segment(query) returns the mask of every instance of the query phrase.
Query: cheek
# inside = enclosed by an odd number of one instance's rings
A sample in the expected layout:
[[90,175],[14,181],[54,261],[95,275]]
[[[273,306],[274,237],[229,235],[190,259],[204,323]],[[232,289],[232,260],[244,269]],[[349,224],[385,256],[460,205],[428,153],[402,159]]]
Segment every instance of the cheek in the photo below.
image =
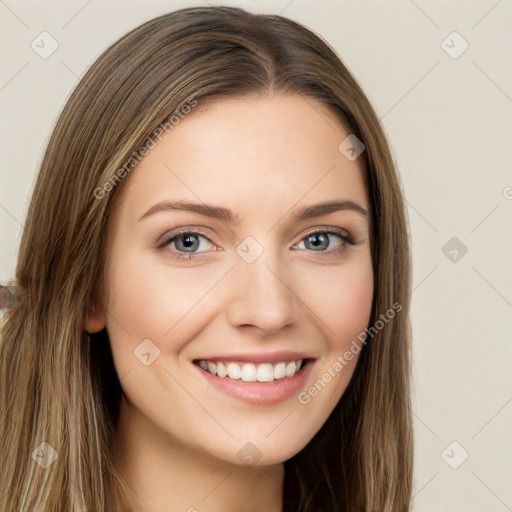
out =
[[146,257],[138,256],[135,252],[133,256],[125,255],[117,260],[111,271],[111,298],[108,308],[115,320],[129,333],[135,338],[161,338],[192,310],[190,309],[201,300],[218,277],[204,274],[195,270],[187,274],[185,269],[173,268],[157,262],[148,262]]
[[348,385],[354,371],[359,356],[364,334],[369,322],[373,298],[373,274],[371,260],[368,254],[368,258],[361,259],[356,264],[340,269],[336,276],[332,276],[331,287],[319,287],[318,292],[314,295],[326,343],[324,354],[317,367],[310,386],[298,398],[300,403],[307,406],[312,417],[325,420],[337,403]]
[[[140,362],[133,356],[144,347],[144,354],[148,347],[159,357],[158,364],[174,364],[168,357],[178,354],[202,327],[209,317],[212,305],[209,301],[215,294],[215,288],[224,286],[222,279],[229,269],[221,268],[212,269],[207,265],[190,269],[175,267],[154,261],[148,261],[148,257],[135,251],[131,254],[118,254],[110,268],[110,300],[107,306],[107,327],[117,373],[122,376],[129,372],[142,370]],[[152,343],[141,345],[142,341],[150,339]]]
[[175,319],[180,312],[180,301],[171,299],[176,292],[169,292],[168,286],[162,280],[162,270],[155,265],[150,266],[134,253],[129,255],[125,253],[112,258],[113,262],[110,266],[110,295],[107,307],[107,328],[118,375],[124,375],[129,372],[136,373],[143,370],[142,365],[134,358],[135,352],[144,340],[149,339],[155,345],[149,345],[157,355],[158,351],[154,347],[164,353],[165,348],[162,344],[165,332],[169,331],[177,319]]
[[343,350],[351,344],[352,340],[356,339],[365,329],[368,326],[373,298],[373,279],[370,267],[367,271],[355,273],[347,277],[342,286],[339,286],[337,290],[332,291],[332,299],[329,303],[329,316],[331,320],[330,325],[333,332],[329,338],[331,347],[339,350]]
[[309,293],[312,301],[311,307],[322,321],[322,329],[329,346],[329,357],[333,356],[334,352],[338,353],[345,350],[358,335],[365,330],[369,322],[373,298],[374,287],[373,282],[373,271],[369,254],[356,260],[352,265],[340,266],[336,272],[332,272],[327,276],[329,285],[323,285],[309,288],[315,290],[313,294]]

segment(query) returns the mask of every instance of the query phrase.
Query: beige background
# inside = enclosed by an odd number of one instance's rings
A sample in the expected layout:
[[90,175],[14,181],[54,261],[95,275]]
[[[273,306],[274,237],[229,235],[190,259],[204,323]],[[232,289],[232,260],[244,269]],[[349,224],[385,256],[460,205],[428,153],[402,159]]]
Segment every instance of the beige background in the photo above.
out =
[[[411,312],[414,335],[414,410],[416,433],[415,512],[512,512],[512,443],[510,439],[512,416],[511,338],[512,322],[512,228],[512,57],[512,1],[447,2],[426,0],[377,2],[291,0],[253,1],[221,2],[258,12],[281,13],[310,27],[336,48],[373,103],[388,134],[403,182],[408,204],[413,248],[414,280]],[[219,5],[214,1],[113,1],[87,0],[31,2],[23,0],[0,0],[2,59],[0,82],[2,172],[0,179],[0,282],[13,278],[15,256],[36,171],[53,122],[73,87],[101,51],[133,27],[162,13],[190,5]],[[51,49],[52,38],[59,44],[55,52],[43,59],[30,45],[46,30],[45,51]]]

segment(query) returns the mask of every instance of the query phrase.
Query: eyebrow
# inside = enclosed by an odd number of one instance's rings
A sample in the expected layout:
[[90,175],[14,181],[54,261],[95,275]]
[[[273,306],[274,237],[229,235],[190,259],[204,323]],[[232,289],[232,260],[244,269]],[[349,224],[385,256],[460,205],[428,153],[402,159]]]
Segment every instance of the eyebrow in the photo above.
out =
[[[162,201],[149,209],[139,220],[159,212],[170,211],[189,211],[201,214],[234,225],[238,225],[241,221],[240,217],[227,208],[211,205],[204,203],[197,203],[186,201]],[[344,210],[353,211],[368,219],[368,210],[354,202],[349,200],[332,200],[304,207],[296,212],[292,218],[294,222],[301,221],[326,215],[337,211]]]

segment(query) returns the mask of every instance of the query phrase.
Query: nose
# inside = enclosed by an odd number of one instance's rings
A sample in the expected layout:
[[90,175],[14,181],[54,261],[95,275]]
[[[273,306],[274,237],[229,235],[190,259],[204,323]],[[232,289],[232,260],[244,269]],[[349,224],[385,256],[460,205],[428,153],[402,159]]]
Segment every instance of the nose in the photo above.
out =
[[293,283],[290,283],[290,272],[285,272],[282,266],[278,266],[275,260],[260,256],[257,260],[249,264],[243,261],[239,263],[238,267],[231,277],[234,290],[231,301],[228,307],[228,320],[233,327],[252,326],[267,334],[278,332],[286,326],[297,322],[299,315],[299,299],[293,289]]

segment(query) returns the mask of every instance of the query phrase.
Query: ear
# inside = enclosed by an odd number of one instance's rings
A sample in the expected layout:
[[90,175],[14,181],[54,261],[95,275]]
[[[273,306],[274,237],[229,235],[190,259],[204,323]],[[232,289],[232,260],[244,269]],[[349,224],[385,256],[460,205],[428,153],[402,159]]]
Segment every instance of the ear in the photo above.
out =
[[92,305],[89,306],[86,316],[84,328],[90,334],[98,332],[105,328],[105,316],[102,304],[98,301],[94,301]]

